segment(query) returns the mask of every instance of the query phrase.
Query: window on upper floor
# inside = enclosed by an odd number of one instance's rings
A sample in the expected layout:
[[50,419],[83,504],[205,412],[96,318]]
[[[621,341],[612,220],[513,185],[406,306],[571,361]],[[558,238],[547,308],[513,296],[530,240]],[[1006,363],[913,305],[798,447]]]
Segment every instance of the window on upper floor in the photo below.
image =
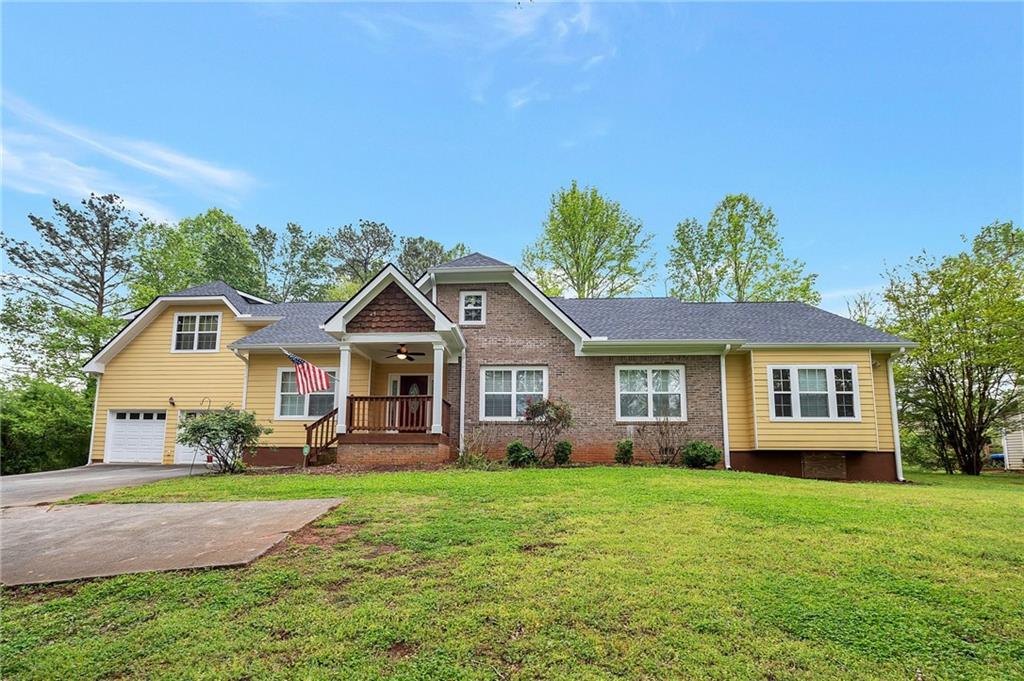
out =
[[686,421],[685,368],[681,365],[639,366],[616,366],[616,419],[622,421],[653,421],[661,419]]
[[489,367],[481,370],[480,416],[482,420],[513,421],[524,418],[526,408],[529,403],[545,399],[547,395],[547,367]]
[[835,421],[860,419],[860,409],[857,388],[857,371],[855,366],[769,366],[768,371],[769,389],[771,400],[771,420]]
[[486,321],[486,292],[480,291],[462,291],[460,294],[460,305],[459,322],[463,325],[483,325]]
[[221,317],[220,313],[196,314],[184,314],[180,313],[175,315],[174,322],[174,333],[172,343],[172,352],[216,352],[219,348],[219,338]]
[[306,419],[317,418],[330,412],[335,406],[335,388],[336,370],[325,370],[331,378],[329,389],[304,395],[299,392],[295,370],[283,368],[279,370],[276,414],[278,418],[291,419]]

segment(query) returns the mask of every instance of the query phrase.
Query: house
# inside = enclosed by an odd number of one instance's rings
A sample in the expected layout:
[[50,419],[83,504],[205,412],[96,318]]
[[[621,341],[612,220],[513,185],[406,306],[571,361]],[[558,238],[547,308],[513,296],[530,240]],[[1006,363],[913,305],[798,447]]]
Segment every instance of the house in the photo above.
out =
[[1001,433],[1003,456],[1003,464],[1006,470],[1024,471],[1024,413],[1011,420],[1008,426]]
[[[576,423],[568,434],[576,462],[613,462],[615,443],[658,419],[678,421],[685,438],[708,440],[723,449],[725,468],[814,478],[902,481],[891,359],[912,343],[802,303],[686,303],[670,298],[573,299],[548,297],[516,267],[476,253],[432,269],[414,282],[389,264],[346,303],[272,303],[217,282],[160,297],[130,316],[130,321],[84,368],[98,379],[91,461],[172,463],[191,461],[194,453],[176,443],[177,424],[193,413],[230,404],[249,410],[273,428],[252,459],[267,464],[300,462],[308,443],[312,462],[334,457],[353,466],[392,466],[450,460],[469,436],[498,458],[510,440],[528,436],[520,414],[528,401],[549,396],[572,404]],[[293,368],[282,347],[327,370],[336,378],[334,390],[310,395],[298,395]]]

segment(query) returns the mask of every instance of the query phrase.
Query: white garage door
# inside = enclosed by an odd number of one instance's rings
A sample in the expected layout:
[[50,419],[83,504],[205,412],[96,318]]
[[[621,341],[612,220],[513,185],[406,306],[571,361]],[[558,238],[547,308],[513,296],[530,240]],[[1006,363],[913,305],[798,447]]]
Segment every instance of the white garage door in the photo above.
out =
[[108,421],[109,435],[105,461],[109,463],[162,463],[164,440],[166,425],[166,411],[116,410],[111,412]]

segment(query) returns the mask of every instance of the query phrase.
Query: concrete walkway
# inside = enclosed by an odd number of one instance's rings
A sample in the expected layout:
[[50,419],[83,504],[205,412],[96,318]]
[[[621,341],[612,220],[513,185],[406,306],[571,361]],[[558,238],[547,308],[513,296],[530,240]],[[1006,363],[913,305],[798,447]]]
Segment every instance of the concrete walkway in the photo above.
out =
[[111,504],[15,507],[3,509],[0,515],[0,583],[11,585],[52,582],[139,572],[248,564],[292,533],[342,503],[340,498],[313,500],[138,504]]
[[[0,506],[4,507],[33,505],[58,501],[71,498],[80,494],[102,491],[121,487],[134,486],[168,478],[183,476],[189,474],[189,466],[95,464],[70,469],[0,477]],[[205,467],[198,466],[193,469],[193,474],[205,473]]]

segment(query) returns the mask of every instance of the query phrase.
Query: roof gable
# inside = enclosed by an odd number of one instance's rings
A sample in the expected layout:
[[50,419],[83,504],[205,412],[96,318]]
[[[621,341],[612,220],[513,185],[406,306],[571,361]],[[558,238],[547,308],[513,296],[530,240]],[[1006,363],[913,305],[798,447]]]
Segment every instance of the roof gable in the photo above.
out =
[[[457,328],[447,316],[428,298],[393,264],[389,264],[355,294],[351,299],[323,323],[323,330],[328,333],[347,333],[348,325],[368,306],[393,285],[397,291],[404,294],[414,305],[418,307],[433,324],[431,331],[450,331]],[[389,293],[392,303],[397,304],[394,294]],[[411,311],[407,310],[403,314],[408,315]]]

